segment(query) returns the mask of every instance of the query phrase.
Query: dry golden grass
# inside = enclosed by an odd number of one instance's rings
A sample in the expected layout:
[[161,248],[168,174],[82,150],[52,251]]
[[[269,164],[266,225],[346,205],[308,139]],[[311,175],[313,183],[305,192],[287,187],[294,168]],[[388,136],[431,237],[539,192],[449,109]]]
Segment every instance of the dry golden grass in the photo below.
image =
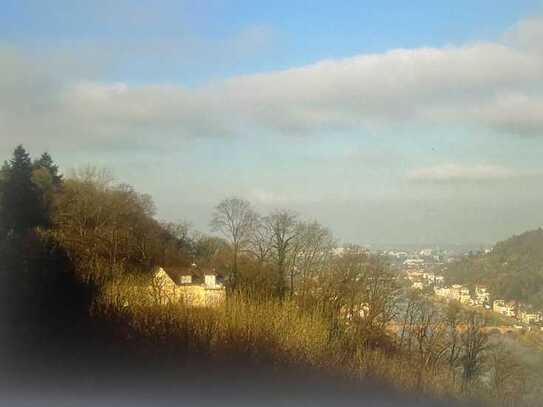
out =
[[330,340],[328,324],[322,316],[315,312],[302,311],[293,301],[280,301],[275,299],[249,300],[240,294],[230,295],[223,306],[210,309],[187,306],[181,302],[167,305],[160,305],[150,297],[144,287],[125,282],[112,284],[105,288],[95,304],[93,311],[111,320],[121,319],[127,322],[132,334],[145,338],[162,346],[175,346],[190,352],[201,352],[212,355],[247,355],[254,359],[269,358],[279,362],[317,365],[323,362],[323,355],[327,353]]
[[363,348],[355,338],[345,338],[349,331],[332,334],[331,325],[322,312],[303,310],[294,300],[261,299],[249,298],[239,293],[230,295],[223,306],[210,309],[187,306],[181,303],[160,306],[142,292],[144,286],[117,284],[103,290],[94,307],[94,312],[111,321],[116,321],[126,328],[125,335],[140,344],[148,344],[145,348],[189,356],[204,354],[219,360],[243,357],[251,361],[288,365],[301,365],[327,369],[346,376],[385,383],[399,390],[446,398],[463,398],[468,397],[489,398],[484,392],[478,394],[462,392],[459,382],[445,365],[439,365],[430,370],[422,370],[415,358],[397,352]]

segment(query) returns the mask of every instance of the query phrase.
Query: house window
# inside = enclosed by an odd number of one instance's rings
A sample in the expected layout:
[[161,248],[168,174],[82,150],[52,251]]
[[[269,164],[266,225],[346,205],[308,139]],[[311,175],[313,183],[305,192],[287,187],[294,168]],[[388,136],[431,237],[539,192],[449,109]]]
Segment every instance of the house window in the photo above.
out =
[[190,275],[183,275],[182,277],[181,275],[180,282],[182,284],[191,284],[192,282],[192,276]]

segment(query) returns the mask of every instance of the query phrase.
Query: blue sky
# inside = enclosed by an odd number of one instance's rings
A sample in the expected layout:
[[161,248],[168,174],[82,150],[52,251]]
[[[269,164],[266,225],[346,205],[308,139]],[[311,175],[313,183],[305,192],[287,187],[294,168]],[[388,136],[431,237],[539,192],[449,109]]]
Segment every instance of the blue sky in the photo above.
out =
[[[113,61],[104,76],[110,79],[137,83],[158,81],[188,83],[238,74],[279,69],[303,65],[327,58],[345,57],[362,53],[382,52],[389,49],[458,44],[473,40],[492,40],[499,36],[510,26],[521,19],[542,13],[543,5],[542,1],[471,1],[465,0],[450,2],[420,1],[344,1],[340,2],[316,1],[277,1],[264,3],[252,1],[101,1],[38,1],[4,0],[0,17],[3,41],[36,49],[65,47],[70,50],[85,44],[107,45],[113,43],[127,48]],[[246,55],[220,56],[218,65],[212,61],[214,55],[207,55],[205,50],[195,51],[188,63],[175,55],[176,47],[182,47],[186,41],[206,44],[212,48],[247,33],[250,38],[251,30],[261,30],[253,46],[263,46],[265,50],[253,49],[248,43]],[[160,57],[146,57],[153,47],[160,49],[161,45],[172,51]]]
[[23,142],[34,155],[46,149],[67,169],[91,163],[110,168],[118,179],[154,196],[160,218],[189,221],[205,232],[212,207],[223,197],[234,194],[250,199],[262,212],[278,207],[291,208],[330,227],[339,239],[368,244],[387,243],[446,243],[491,242],[543,223],[540,152],[543,148],[543,1],[476,1],[272,2],[92,1],[2,1],[0,6],[0,153],[7,157],[15,145]]

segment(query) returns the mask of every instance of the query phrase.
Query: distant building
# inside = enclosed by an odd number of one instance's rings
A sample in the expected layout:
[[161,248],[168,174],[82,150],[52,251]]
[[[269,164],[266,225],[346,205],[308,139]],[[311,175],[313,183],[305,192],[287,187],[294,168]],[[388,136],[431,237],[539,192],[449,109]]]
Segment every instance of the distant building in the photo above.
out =
[[398,259],[407,258],[409,254],[407,252],[401,251],[396,252],[392,250],[385,253],[392,257],[394,257]]
[[348,321],[352,321],[354,319],[361,318],[365,318],[369,313],[370,309],[369,304],[364,302],[352,307],[343,306],[340,310],[340,315]]
[[476,286],[475,288],[475,292],[474,305],[475,305],[483,307],[486,305],[490,303],[490,294],[487,288],[483,286]]
[[224,285],[217,281],[217,276],[212,270],[204,270],[199,274],[203,274],[203,278],[196,276],[193,269],[185,269],[165,268],[159,267],[156,272],[148,288],[153,298],[161,304],[176,303],[182,301],[187,305],[198,307],[214,307],[223,304],[226,297],[226,293]]
[[502,299],[498,299],[493,302],[493,304],[492,308],[494,312],[510,317],[515,317],[516,313],[516,303],[514,302],[506,302],[506,301]]
[[406,266],[411,267],[416,266],[420,266],[424,264],[424,260],[423,259],[415,258],[408,258],[402,263]]
[[415,281],[414,283],[413,281],[412,288],[417,289],[423,290],[422,289],[424,288],[424,285],[422,281]]
[[450,298],[450,288],[448,287],[435,287],[434,290],[435,295],[445,298]]
[[455,284],[450,287],[450,292],[451,298],[463,304],[467,304],[471,305],[472,301],[469,290],[468,288],[458,284]]
[[520,311],[519,311],[517,316],[520,321],[528,325],[536,323],[541,322],[543,321],[543,317],[541,313],[528,310],[522,310]]
[[411,271],[407,271],[407,278],[411,281],[421,281],[424,277],[424,275],[425,273],[421,271],[413,271],[409,270]]
[[452,300],[457,301],[463,304],[470,305],[472,304],[472,299],[468,288],[458,284],[455,284],[449,287],[435,287],[434,290],[435,295],[442,297],[448,300]]
[[428,283],[433,284],[435,280],[435,274],[430,272],[424,272],[422,276]]

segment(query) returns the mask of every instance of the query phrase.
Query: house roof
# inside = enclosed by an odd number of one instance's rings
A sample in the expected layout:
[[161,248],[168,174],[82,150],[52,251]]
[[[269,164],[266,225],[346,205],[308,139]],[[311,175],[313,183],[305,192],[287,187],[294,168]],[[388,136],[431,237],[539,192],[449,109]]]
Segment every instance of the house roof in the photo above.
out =
[[197,266],[167,266],[163,268],[167,275],[178,285],[185,285],[181,281],[182,276],[192,276],[192,284],[199,284],[204,282],[204,275],[213,275],[217,276],[217,273],[213,269],[207,268],[200,268]]

